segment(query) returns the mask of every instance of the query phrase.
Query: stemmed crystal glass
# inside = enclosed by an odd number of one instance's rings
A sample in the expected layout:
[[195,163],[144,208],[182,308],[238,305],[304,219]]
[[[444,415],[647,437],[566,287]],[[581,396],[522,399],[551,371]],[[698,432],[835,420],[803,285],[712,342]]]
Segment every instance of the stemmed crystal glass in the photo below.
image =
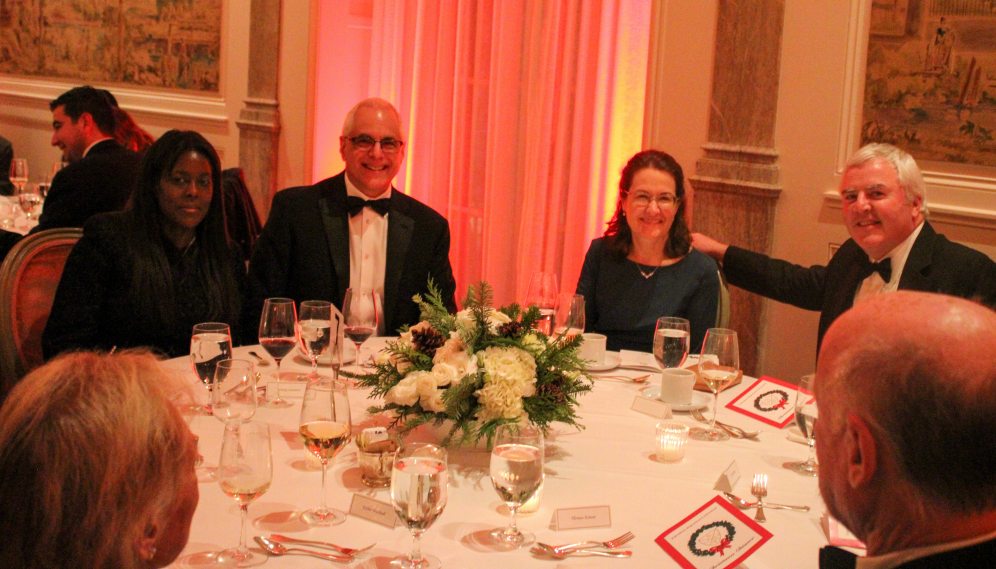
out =
[[685,361],[689,352],[690,332],[690,324],[687,319],[675,317],[660,317],[657,322],[653,345],[653,352],[655,359],[662,369],[673,368],[679,368]]
[[585,300],[583,296],[578,294],[563,293],[558,296],[558,301],[555,314],[554,335],[569,340],[575,336],[584,332],[585,326]]
[[436,557],[422,555],[420,548],[420,537],[434,522],[442,512],[447,502],[447,451],[439,446],[426,443],[410,443],[396,451],[391,482],[391,500],[398,517],[409,529],[413,538],[413,550],[407,555],[402,555],[391,561],[391,566],[403,569],[438,569],[442,564]]
[[[210,394],[218,362],[232,357],[232,343],[230,331],[228,324],[212,322],[198,324],[193,327],[190,352],[192,365],[196,374],[208,389]],[[202,413],[208,415],[213,414],[210,401],[202,409]]]
[[252,363],[246,360],[236,359],[219,360],[216,368],[212,392],[212,403],[213,415],[225,424],[237,429],[239,424],[252,418],[255,413],[257,405],[256,386],[256,375]]
[[301,409],[299,433],[307,449],[322,462],[322,490],[320,507],[306,511],[301,515],[301,519],[312,526],[328,526],[340,524],[345,520],[345,513],[327,507],[327,472],[329,463],[351,439],[351,419],[346,383],[322,378],[321,380],[307,383]]
[[539,308],[541,317],[536,324],[537,330],[545,334],[550,335],[552,331],[554,313],[556,305],[558,293],[557,280],[555,274],[547,272],[535,272],[531,275],[527,290],[525,303],[526,307],[535,305]]
[[[275,361],[275,370],[266,388],[266,398],[259,402],[261,407],[268,408],[280,408],[290,406],[291,403],[279,397],[279,373],[280,363],[295,346],[296,342],[297,318],[295,303],[292,299],[284,298],[268,298],[264,302],[259,328],[259,340],[261,345]],[[271,397],[271,384],[276,391],[275,397]]]
[[516,518],[519,508],[537,493],[543,482],[544,442],[542,432],[530,426],[524,427],[506,425],[499,428],[495,437],[495,442],[490,461],[490,472],[493,485],[499,496],[507,505],[510,511],[510,523],[508,527],[494,530],[490,535],[495,542],[510,548],[522,547],[535,542],[535,535],[529,532],[521,532],[516,525]]
[[351,289],[346,290],[343,307],[343,315],[345,322],[344,335],[356,344],[356,365],[364,366],[364,361],[361,357],[361,345],[370,337],[376,335],[380,319],[381,303],[378,292],[370,289]]
[[26,217],[29,222],[34,217],[36,210],[43,200],[37,185],[31,184],[19,184],[17,194],[20,208],[24,212]]
[[699,375],[708,386],[714,395],[714,401],[712,419],[709,429],[699,428],[690,429],[689,436],[694,439],[708,441],[720,441],[730,439],[728,434],[715,426],[716,416],[718,408],[718,393],[736,378],[739,368],[739,359],[737,333],[733,330],[718,328],[712,328],[707,331],[704,339],[700,358],[698,363]]
[[318,360],[329,348],[332,341],[331,303],[327,301],[302,301],[298,325],[298,335],[303,352],[311,358],[312,368],[310,375],[300,377],[313,382],[321,380],[318,371]]
[[9,179],[16,187],[18,194],[28,181],[28,167],[27,160],[23,158],[13,158],[10,164]]
[[819,472],[819,467],[815,457],[815,440],[814,431],[818,416],[818,409],[813,390],[814,375],[807,375],[802,377],[795,399],[794,416],[796,424],[807,441],[809,448],[809,454],[806,461],[784,463],[784,467],[806,475],[817,476]]
[[248,567],[263,564],[268,556],[252,553],[246,545],[247,508],[249,504],[268,490],[272,479],[272,463],[269,424],[258,422],[246,422],[235,429],[226,424],[219,463],[215,475],[223,492],[239,504],[241,513],[241,533],[238,547],[222,551],[216,559],[219,564],[240,567]]

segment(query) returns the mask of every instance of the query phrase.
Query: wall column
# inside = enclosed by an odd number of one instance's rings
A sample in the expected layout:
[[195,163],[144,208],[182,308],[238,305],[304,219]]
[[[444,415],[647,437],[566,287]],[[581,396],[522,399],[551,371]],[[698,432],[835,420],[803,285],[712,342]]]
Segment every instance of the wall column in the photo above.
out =
[[277,190],[277,156],[280,128],[280,119],[278,95],[278,76],[281,0],[251,0],[248,89],[245,104],[236,123],[240,130],[239,163],[245,174],[246,182],[262,221],[268,217],[272,196]]

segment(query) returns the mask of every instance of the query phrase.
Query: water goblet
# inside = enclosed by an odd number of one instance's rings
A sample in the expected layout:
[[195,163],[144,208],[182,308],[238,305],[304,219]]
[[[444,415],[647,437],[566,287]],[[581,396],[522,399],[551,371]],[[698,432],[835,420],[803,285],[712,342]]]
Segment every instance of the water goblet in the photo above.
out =
[[719,328],[712,328],[707,331],[704,339],[700,358],[698,363],[699,375],[714,394],[714,401],[712,419],[708,430],[700,427],[690,430],[689,436],[694,439],[708,441],[720,441],[729,439],[729,435],[715,425],[718,403],[718,393],[736,378],[739,367],[738,341],[736,332],[732,330]]
[[531,275],[527,290],[525,302],[525,306],[537,306],[540,312],[540,318],[536,323],[537,330],[547,335],[551,335],[553,324],[553,319],[558,293],[557,280],[555,274],[547,272],[535,272]]
[[[229,324],[212,322],[197,324],[193,328],[190,351],[192,366],[196,374],[210,392],[211,391],[217,365],[221,360],[230,359],[232,355],[232,343]],[[210,399],[202,409],[202,413],[208,415],[212,414]]]
[[223,492],[239,504],[241,516],[241,529],[239,546],[219,552],[217,559],[218,564],[239,567],[249,567],[263,564],[268,556],[252,553],[246,545],[247,508],[249,504],[268,490],[272,479],[272,458],[269,425],[265,423],[257,422],[246,422],[235,428],[231,425],[226,425],[219,464],[216,470],[215,475]]
[[658,365],[663,369],[680,367],[685,361],[689,352],[690,330],[690,324],[687,319],[675,317],[660,317],[657,322],[653,344],[653,354]]
[[328,526],[340,524],[345,520],[345,513],[327,507],[327,475],[328,465],[349,441],[351,436],[351,420],[346,383],[324,379],[307,384],[302,404],[299,425],[299,433],[307,449],[322,462],[322,490],[320,507],[305,511],[301,516],[302,520],[312,526]]
[[500,528],[491,532],[491,537],[496,543],[509,548],[519,548],[535,542],[535,535],[529,532],[523,532],[516,527],[516,518],[519,508],[538,492],[543,482],[544,442],[542,432],[532,426],[520,427],[516,425],[504,425],[497,430],[490,462],[490,472],[493,485],[500,498],[506,503],[510,511],[510,525],[506,528]]
[[305,354],[310,358],[312,365],[311,374],[300,377],[313,382],[321,380],[318,371],[318,360],[329,348],[332,341],[331,303],[327,301],[302,301],[298,325],[298,338]]
[[297,342],[297,314],[294,300],[286,298],[268,298],[264,302],[259,328],[259,340],[261,345],[275,361],[275,370],[266,388],[266,398],[259,402],[261,407],[268,408],[280,408],[290,406],[290,402],[280,398],[279,391],[275,394],[271,393],[270,384],[274,389],[279,390],[279,375],[280,363],[295,346]]
[[17,191],[18,202],[21,209],[24,213],[29,224],[35,215],[36,211],[43,201],[42,197],[38,190],[37,184],[20,184]]
[[585,326],[585,300],[583,296],[578,294],[563,293],[558,296],[557,308],[555,314],[555,322],[553,331],[555,336],[561,337],[565,340],[570,340],[575,336],[583,333]]
[[226,359],[217,363],[211,394],[213,415],[220,421],[237,429],[239,424],[252,418],[255,413],[257,405],[256,386],[256,375],[252,363],[246,360],[236,359]]
[[391,561],[391,566],[403,569],[438,569],[442,563],[435,557],[423,555],[420,549],[420,536],[430,527],[443,511],[447,501],[447,451],[439,446],[426,443],[410,443],[396,451],[391,482],[391,500],[398,518],[409,528],[413,538],[413,550],[407,555],[402,555]]
[[361,346],[370,337],[376,335],[380,319],[381,303],[378,292],[370,289],[351,289],[346,290],[343,308],[343,315],[345,322],[344,335],[356,344],[356,365],[363,366],[365,361],[361,358]]
[[819,472],[819,467],[815,457],[815,440],[814,431],[818,416],[817,404],[813,392],[814,375],[806,375],[801,379],[795,399],[794,416],[796,424],[807,441],[809,448],[807,461],[783,463],[784,467],[809,476],[817,476]]

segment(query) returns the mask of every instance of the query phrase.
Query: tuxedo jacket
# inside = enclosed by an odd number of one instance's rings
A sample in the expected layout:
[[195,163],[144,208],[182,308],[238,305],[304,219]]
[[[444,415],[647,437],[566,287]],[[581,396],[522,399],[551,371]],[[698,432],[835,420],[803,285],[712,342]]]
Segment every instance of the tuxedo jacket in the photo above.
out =
[[70,227],[83,227],[88,219],[99,213],[123,210],[128,201],[138,178],[141,155],[123,147],[111,138],[95,144],[85,156],[61,169],[53,178],[38,224],[31,233],[53,228]]
[[[989,540],[977,544],[915,559],[899,565],[894,569],[965,569],[988,568],[996,566],[996,540]],[[834,552],[827,552],[834,547],[826,547],[820,550],[820,569],[853,569],[855,565],[855,557],[848,552],[839,549]]]
[[[834,320],[851,307],[858,287],[863,279],[862,269],[868,260],[867,254],[850,238],[842,246],[826,266],[803,267],[731,246],[723,259],[723,267],[729,283],[760,295],[804,309],[821,311],[818,335],[818,350],[825,333]],[[898,289],[941,293],[979,301],[989,306],[996,306],[996,262],[980,252],[952,242],[934,231],[926,220],[910,251],[899,284]]]
[[[275,195],[269,216],[255,244],[249,267],[249,292],[242,326],[247,338],[258,334],[258,327],[264,299],[271,297],[287,297],[296,301],[329,300],[341,310],[345,294],[350,282],[350,241],[345,174],[341,173],[314,185],[284,189]],[[403,325],[413,325],[419,321],[420,311],[411,298],[416,294],[428,295],[428,279],[433,280],[450,310],[455,310],[455,284],[449,259],[450,234],[447,220],[429,207],[398,191],[392,190],[388,227],[383,306],[383,317],[387,334],[392,335]]]
[[13,151],[12,144],[4,138],[0,136],[0,195],[12,195],[15,193],[13,184],[9,179],[10,168],[13,158]]

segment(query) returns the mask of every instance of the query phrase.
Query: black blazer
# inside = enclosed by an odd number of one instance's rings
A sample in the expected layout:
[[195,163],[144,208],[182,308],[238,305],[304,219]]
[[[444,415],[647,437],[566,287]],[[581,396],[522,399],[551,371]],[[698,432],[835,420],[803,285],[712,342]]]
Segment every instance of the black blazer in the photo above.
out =
[[[817,265],[807,268],[731,246],[724,257],[723,266],[729,283],[760,295],[805,309],[821,311],[818,335],[818,349],[827,330],[835,319],[852,306],[855,293],[861,281],[861,269],[868,255],[850,238],[839,249],[826,267]],[[996,262],[980,252],[950,241],[938,233],[926,221],[911,249],[899,283],[898,289],[941,293],[980,301],[988,306],[996,306]]]
[[30,233],[54,228],[67,227],[83,227],[88,219],[99,213],[123,210],[128,201],[138,178],[141,155],[123,147],[111,138],[95,144],[84,157],[64,167],[54,177],[37,226]]
[[[996,540],[988,540],[977,544],[915,559],[898,565],[895,569],[945,569],[954,568],[961,569],[990,568],[994,566],[993,560],[996,559]],[[839,569],[855,567],[856,556],[847,551],[832,547],[825,547],[820,550],[820,569]]]
[[[249,267],[249,291],[244,309],[243,331],[247,340],[257,334],[263,302],[268,297],[287,297],[299,302],[307,300],[329,300],[341,310],[350,279],[349,228],[344,172],[313,185],[285,189],[275,194],[268,219],[255,244]],[[394,189],[391,194],[391,210],[388,216],[388,228],[383,307],[385,328],[388,334],[393,334],[404,325],[413,325],[419,321],[420,311],[411,296],[417,294],[427,295],[427,280],[431,277],[451,310],[455,309],[455,284],[449,259],[450,234],[447,220],[429,207]]]

